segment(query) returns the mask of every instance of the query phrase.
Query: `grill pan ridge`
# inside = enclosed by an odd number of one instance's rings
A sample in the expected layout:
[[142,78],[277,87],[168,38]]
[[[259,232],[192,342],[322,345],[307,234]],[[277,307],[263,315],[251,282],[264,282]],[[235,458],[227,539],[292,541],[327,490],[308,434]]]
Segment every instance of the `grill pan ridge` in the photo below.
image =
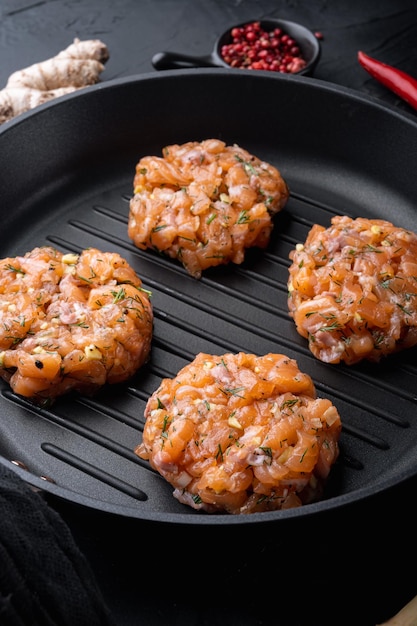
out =
[[[10,464],[30,483],[57,497],[122,516],[156,521],[201,524],[244,524],[309,515],[363,499],[414,475],[417,469],[416,380],[415,349],[397,354],[378,365],[336,366],[317,362],[296,330],[287,310],[288,253],[317,221],[328,226],[333,215],[381,217],[417,231],[417,183],[410,174],[416,162],[417,126],[413,119],[353,92],[303,77],[244,76],[238,72],[208,69],[164,72],[108,82],[43,106],[0,129],[0,146],[6,163],[0,174],[4,226],[0,235],[1,257],[20,255],[38,245],[52,245],[65,252],[78,252],[87,247],[119,252],[135,268],[152,297],[155,321],[151,360],[127,384],[107,387],[91,398],[75,395],[59,399],[50,408],[39,408],[13,394],[5,383],[0,382],[0,462]],[[341,455],[332,473],[324,500],[298,509],[242,516],[210,515],[190,510],[173,499],[171,486],[132,452],[142,436],[145,403],[163,377],[172,377],[199,352],[218,354],[238,351],[258,353],[279,352],[296,359],[301,369],[312,376],[320,396],[329,398],[337,407],[342,418]],[[179,264],[152,251],[139,251],[127,237],[127,223],[135,163],[146,154],[159,154],[165,144],[215,137],[238,144],[278,167],[292,190],[287,206],[276,218],[271,242],[266,251],[249,250],[243,265],[212,268],[195,281]],[[383,149],[385,132],[396,133],[397,141],[388,154]],[[228,114],[234,102],[246,99],[245,112]],[[163,102],[174,86],[176,97],[167,110]],[[222,93],[222,102],[206,99],[210,93]],[[255,104],[263,102],[261,114]]]

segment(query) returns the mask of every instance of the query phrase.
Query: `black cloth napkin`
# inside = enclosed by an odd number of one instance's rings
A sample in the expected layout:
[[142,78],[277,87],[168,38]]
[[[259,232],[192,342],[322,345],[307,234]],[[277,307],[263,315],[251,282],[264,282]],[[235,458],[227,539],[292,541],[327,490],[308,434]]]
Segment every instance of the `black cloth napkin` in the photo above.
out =
[[76,544],[69,528],[61,517],[43,498],[40,492],[35,491],[14,472],[5,466],[0,466],[0,626],[114,626],[113,619],[106,605],[89,564]]

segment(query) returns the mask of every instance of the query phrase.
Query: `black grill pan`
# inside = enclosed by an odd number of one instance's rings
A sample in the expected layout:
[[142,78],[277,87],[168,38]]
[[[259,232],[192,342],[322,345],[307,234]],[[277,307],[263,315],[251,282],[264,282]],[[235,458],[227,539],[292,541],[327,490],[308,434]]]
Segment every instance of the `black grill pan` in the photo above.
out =
[[[107,82],[48,103],[0,127],[0,184],[1,204],[0,257],[20,255],[39,245],[52,245],[66,253],[92,246],[120,253],[134,267],[151,293],[155,319],[153,348],[150,361],[128,384],[105,388],[96,397],[70,396],[58,400],[50,409],[41,409],[14,395],[4,382],[0,387],[0,457],[31,484],[69,502],[129,518],[191,524],[246,524],[307,516],[365,500],[417,474],[416,369],[414,348],[389,358],[379,365],[335,366],[316,361],[288,315],[286,287],[290,250],[304,238],[315,221],[328,226],[333,215],[340,214],[386,219],[417,232],[417,125],[414,118],[352,91],[309,78],[252,72],[209,69],[168,71]],[[142,436],[144,405],[163,377],[172,377],[200,351],[216,354],[239,351],[258,353],[279,352],[296,359],[301,369],[312,376],[320,396],[330,398],[342,416],[341,454],[322,501],[293,510],[243,516],[209,515],[184,507],[173,498],[171,487],[132,452]],[[178,263],[150,251],[138,251],[127,237],[127,222],[135,165],[141,156],[161,153],[162,146],[213,137],[237,144],[278,167],[290,186],[291,197],[284,211],[276,216],[273,236],[267,251],[249,250],[242,266],[223,266],[206,271],[197,282]]]

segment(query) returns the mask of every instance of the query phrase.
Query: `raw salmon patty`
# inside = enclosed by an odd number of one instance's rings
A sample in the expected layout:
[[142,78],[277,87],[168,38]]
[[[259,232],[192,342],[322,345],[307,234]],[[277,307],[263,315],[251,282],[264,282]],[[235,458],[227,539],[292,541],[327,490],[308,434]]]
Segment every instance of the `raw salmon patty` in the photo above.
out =
[[134,181],[134,195],[130,202],[128,234],[138,248],[155,250],[179,261],[193,277],[200,278],[204,269],[232,262],[238,264],[243,262],[246,248],[255,247],[264,248],[268,245],[273,227],[272,217],[285,206],[289,195],[288,187],[278,170],[237,145],[228,146],[220,140],[210,139],[205,141],[166,146],[163,150],[163,156],[145,156],[137,163]]
[[142,281],[124,259],[115,253],[106,253],[93,248],[85,250],[80,254],[64,254],[51,247],[38,247],[24,255],[0,260],[0,375],[17,394],[41,401],[53,398],[73,390],[91,394],[106,383],[119,383],[129,378],[147,361],[150,351],[153,328],[153,315],[148,292],[142,288]]
[[268,354],[264,356],[242,353],[217,356],[201,353],[173,378],[163,379],[159,387],[148,400],[145,410],[145,424],[142,441],[135,450],[136,454],[150,463],[174,488],[173,495],[181,502],[193,508],[211,513],[247,514],[296,507],[320,498],[329,473],[339,454],[338,442],[341,430],[341,421],[337,410],[330,400],[317,398],[312,378],[300,371],[296,362],[283,354]]
[[314,224],[308,235],[304,244],[299,244],[290,254],[291,264],[289,269],[288,298],[289,311],[300,335],[308,340],[310,350],[320,360],[329,363],[338,363],[342,361],[350,365],[365,359],[377,363],[382,357],[417,344],[417,234],[384,220],[335,216],[329,228]]

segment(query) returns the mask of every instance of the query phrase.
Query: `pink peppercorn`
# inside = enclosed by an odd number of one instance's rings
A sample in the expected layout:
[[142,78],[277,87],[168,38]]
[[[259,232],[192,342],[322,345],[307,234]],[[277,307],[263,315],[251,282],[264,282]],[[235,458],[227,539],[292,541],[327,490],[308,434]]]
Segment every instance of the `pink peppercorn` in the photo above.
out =
[[263,29],[259,21],[255,21],[240,27],[231,28],[231,42],[222,46],[221,55],[224,61],[234,68],[259,69],[285,73],[295,73],[307,66],[297,42],[280,28],[276,28],[268,32]]

